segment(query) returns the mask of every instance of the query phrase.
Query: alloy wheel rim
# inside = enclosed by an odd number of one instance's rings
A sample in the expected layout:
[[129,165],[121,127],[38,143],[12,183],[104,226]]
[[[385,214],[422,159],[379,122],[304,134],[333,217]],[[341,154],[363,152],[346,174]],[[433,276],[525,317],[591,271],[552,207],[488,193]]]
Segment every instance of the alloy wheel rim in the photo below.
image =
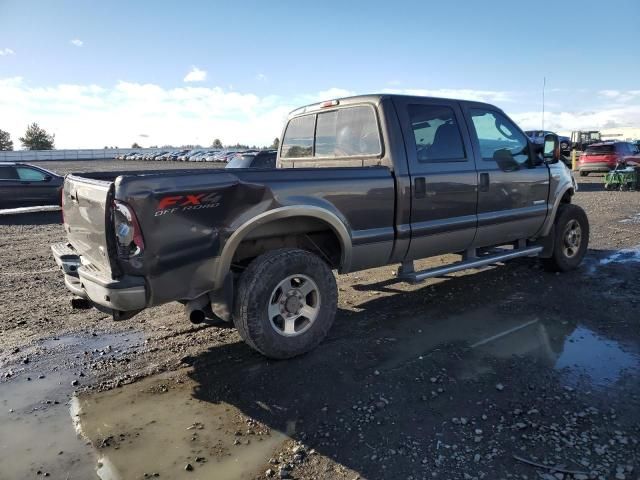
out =
[[297,274],[287,277],[278,283],[269,297],[268,314],[271,327],[280,335],[287,337],[299,336],[308,330],[313,324],[319,315],[321,299],[319,288],[313,279],[305,275]]
[[574,219],[570,220],[564,228],[563,243],[563,252],[567,258],[572,258],[577,255],[581,245],[582,233],[581,227],[578,221]]

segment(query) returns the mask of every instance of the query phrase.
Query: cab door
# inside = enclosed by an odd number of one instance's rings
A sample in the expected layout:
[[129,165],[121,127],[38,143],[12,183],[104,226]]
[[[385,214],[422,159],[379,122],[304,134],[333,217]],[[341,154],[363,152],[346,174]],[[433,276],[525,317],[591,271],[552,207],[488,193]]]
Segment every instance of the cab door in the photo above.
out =
[[478,247],[495,245],[532,237],[539,231],[543,224],[549,209],[550,172],[548,167],[534,152],[524,133],[500,110],[485,104],[465,103],[464,109],[468,128],[472,133],[471,137],[478,175],[478,229],[473,245]]
[[477,178],[473,155],[468,133],[459,103],[451,100],[414,97],[394,97],[393,101],[402,127],[411,181],[411,238],[406,260],[417,259],[450,252],[462,252],[471,246],[476,232]]

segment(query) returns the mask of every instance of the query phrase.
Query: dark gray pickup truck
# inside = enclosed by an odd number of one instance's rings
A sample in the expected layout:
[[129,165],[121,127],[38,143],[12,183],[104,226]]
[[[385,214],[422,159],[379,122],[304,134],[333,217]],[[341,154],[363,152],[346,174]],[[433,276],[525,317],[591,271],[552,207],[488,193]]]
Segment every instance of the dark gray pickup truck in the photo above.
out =
[[[520,257],[541,257],[546,268],[562,272],[578,267],[588,246],[589,222],[583,210],[570,202],[577,188],[571,173],[559,159],[558,138],[550,134],[542,147],[534,144],[499,108],[483,103],[435,98],[369,94],[306,106],[291,113],[283,132],[277,169],[257,169],[114,172],[67,175],[64,186],[63,211],[68,243],[52,245],[53,255],[64,272],[67,289],[118,318],[127,318],[148,307],[176,300],[185,304],[189,318],[196,323],[210,319],[232,321],[248,344],[271,358],[287,358],[307,352],[321,342],[332,325],[337,305],[337,286],[332,270],[344,273],[399,262],[398,278],[412,283],[469,268],[476,268]],[[460,262],[429,270],[414,271],[413,260],[447,253],[459,253]]]

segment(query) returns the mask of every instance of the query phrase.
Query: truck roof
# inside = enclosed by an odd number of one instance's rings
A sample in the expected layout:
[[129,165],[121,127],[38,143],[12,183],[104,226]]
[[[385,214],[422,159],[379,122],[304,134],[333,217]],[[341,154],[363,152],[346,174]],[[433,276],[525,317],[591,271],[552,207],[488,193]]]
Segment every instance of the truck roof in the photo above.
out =
[[384,93],[368,94],[336,98],[329,100],[318,102],[300,107],[290,112],[289,118],[301,114],[306,113],[328,107],[340,105],[345,105],[363,103],[371,103],[376,104],[380,103],[383,99],[390,98],[420,99],[441,100],[453,101],[467,104],[475,106],[482,106],[496,108],[495,106],[487,103],[471,100],[465,100],[441,97],[436,97],[412,95],[407,95]]

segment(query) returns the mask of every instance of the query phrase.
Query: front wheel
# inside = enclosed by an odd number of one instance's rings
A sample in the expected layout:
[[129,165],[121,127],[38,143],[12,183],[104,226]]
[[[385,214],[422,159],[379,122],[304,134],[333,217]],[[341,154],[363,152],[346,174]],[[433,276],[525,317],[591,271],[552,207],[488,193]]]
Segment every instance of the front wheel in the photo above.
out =
[[576,205],[570,204],[561,204],[558,209],[554,223],[554,229],[551,235],[554,235],[554,245],[552,254],[550,258],[542,259],[543,265],[547,271],[565,272],[577,268],[584,257],[588,246],[589,236],[589,224],[587,216],[583,209]]
[[290,358],[308,352],[317,346],[327,335],[334,320],[337,304],[337,288],[335,278],[329,266],[317,256],[307,251],[296,249],[279,249],[264,254],[256,258],[241,275],[234,305],[234,323],[244,341],[253,348],[268,357],[278,359]]

